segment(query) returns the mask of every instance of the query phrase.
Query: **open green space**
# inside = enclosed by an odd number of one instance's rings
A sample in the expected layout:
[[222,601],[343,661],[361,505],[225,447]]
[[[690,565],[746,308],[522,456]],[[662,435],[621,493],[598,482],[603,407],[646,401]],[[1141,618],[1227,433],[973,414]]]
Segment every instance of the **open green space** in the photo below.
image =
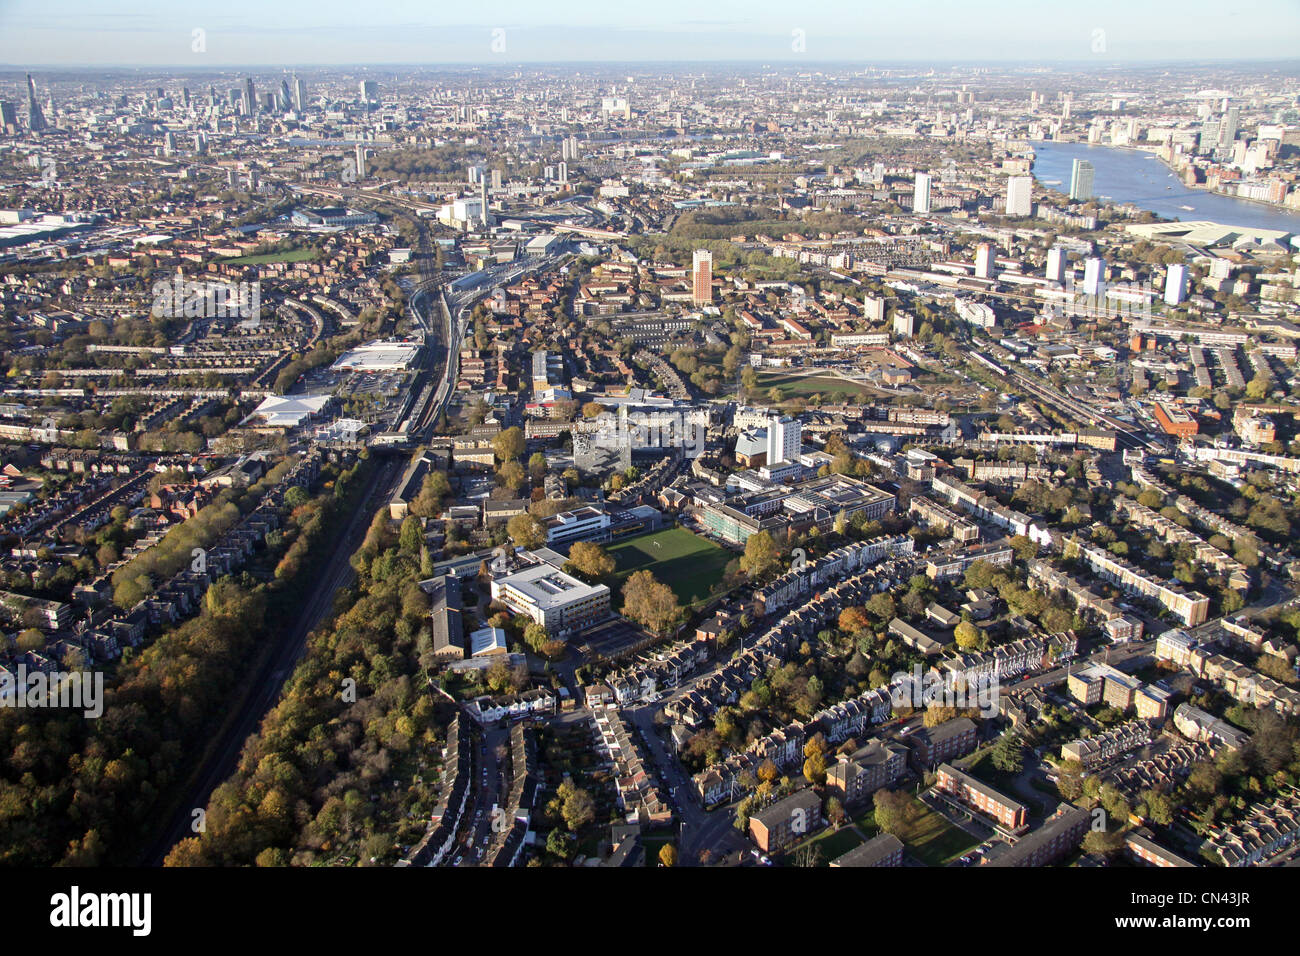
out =
[[614,590],[619,590],[626,579],[635,571],[650,570],[656,578],[671,588],[683,604],[690,604],[708,597],[714,585],[721,580],[727,563],[733,558],[732,553],[708,540],[682,528],[672,528],[633,537],[610,546],[608,550],[616,563]]
[[243,256],[225,259],[221,260],[222,264],[231,265],[257,265],[276,262],[297,262],[311,260],[316,257],[316,249],[298,249],[259,255]]
[[925,806],[923,814],[898,835],[910,853],[928,866],[942,866],[977,845],[980,841],[965,831],[952,825],[941,815]]
[[800,397],[807,398],[813,395],[821,395],[825,397],[838,393],[852,397],[860,397],[874,395],[875,391],[866,386],[831,376],[806,376],[769,372],[758,372],[756,378],[757,387],[765,396],[772,387],[781,391],[784,400]]

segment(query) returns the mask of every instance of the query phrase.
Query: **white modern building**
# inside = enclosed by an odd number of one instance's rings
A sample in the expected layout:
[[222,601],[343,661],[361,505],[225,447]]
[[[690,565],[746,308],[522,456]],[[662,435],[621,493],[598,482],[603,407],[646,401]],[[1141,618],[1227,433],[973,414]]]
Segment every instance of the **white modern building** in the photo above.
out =
[[610,614],[610,589],[604,585],[589,585],[544,562],[492,581],[491,594],[494,601],[500,601],[517,613],[522,614],[545,627],[554,636],[579,630],[605,619]]
[[929,213],[931,208],[931,176],[924,173],[916,173],[915,178],[913,205],[913,210],[918,213]]
[[787,462],[797,462],[802,451],[802,427],[800,422],[787,416],[770,421],[767,430],[767,450],[766,463],[768,467]]
[[1032,176],[1012,176],[1008,179],[1007,192],[1006,214],[1010,216],[1027,217],[1032,214]]
[[1088,160],[1074,159],[1072,165],[1071,181],[1069,196],[1070,200],[1087,200],[1093,198],[1094,180],[1094,167]]
[[1045,277],[1050,281],[1056,283],[1063,283],[1065,278],[1065,272],[1067,260],[1065,249],[1055,246],[1050,249],[1048,253]]
[[1164,300],[1167,305],[1175,306],[1181,304],[1186,296],[1188,283],[1188,271],[1186,266],[1181,264],[1174,264],[1169,267],[1167,274],[1164,292]]

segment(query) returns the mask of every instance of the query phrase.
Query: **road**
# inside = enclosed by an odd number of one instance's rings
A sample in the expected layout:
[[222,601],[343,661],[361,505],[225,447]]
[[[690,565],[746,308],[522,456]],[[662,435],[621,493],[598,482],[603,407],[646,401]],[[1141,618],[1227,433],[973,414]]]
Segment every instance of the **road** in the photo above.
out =
[[256,687],[244,703],[241,717],[228,726],[208,755],[195,784],[183,799],[162,833],[147,851],[144,858],[148,865],[161,866],[167,854],[176,843],[192,834],[193,810],[207,806],[213,791],[235,772],[245,741],[259,729],[264,716],[278,700],[285,681],[292,672],[305,648],[308,636],[332,610],[336,594],[351,583],[356,574],[349,561],[364,539],[375,510],[392,497],[404,471],[405,459],[393,458],[379,461],[366,488],[363,506],[354,511],[327,564],[320,574],[318,585],[304,605],[296,626],[282,635],[278,646],[259,672],[250,678]]

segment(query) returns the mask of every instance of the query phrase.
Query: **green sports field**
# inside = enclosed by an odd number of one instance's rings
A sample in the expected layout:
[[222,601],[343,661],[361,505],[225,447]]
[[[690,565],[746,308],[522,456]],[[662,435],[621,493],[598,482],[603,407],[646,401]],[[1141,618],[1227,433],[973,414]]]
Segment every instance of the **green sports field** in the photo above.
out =
[[242,256],[220,260],[223,265],[257,265],[278,262],[297,262],[314,259],[316,255],[315,249],[299,249],[258,255]]
[[727,563],[733,558],[733,553],[682,528],[672,528],[630,538],[609,546],[608,550],[616,563],[614,590],[618,591],[627,577],[636,571],[648,569],[661,581],[671,587],[683,605],[708,597],[714,584],[721,580]]

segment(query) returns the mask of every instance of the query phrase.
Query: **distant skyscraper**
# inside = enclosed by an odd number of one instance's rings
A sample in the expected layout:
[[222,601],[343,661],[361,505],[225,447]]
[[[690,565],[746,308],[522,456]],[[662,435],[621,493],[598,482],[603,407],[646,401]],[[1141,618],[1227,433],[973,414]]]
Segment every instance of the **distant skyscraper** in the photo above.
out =
[[993,275],[994,258],[992,245],[988,243],[982,243],[977,247],[975,274],[977,278],[986,279],[991,279]]
[[1087,200],[1092,198],[1094,183],[1094,167],[1088,160],[1074,159],[1072,165],[1072,170],[1069,196],[1070,200]]
[[39,103],[37,102],[34,82],[31,75],[27,73],[28,97],[28,127],[30,131],[37,132],[48,130],[48,125]]
[[300,114],[304,112],[306,97],[305,86],[301,78],[295,75],[292,89],[293,101],[293,108],[295,112]]
[[1227,109],[1225,113],[1220,133],[1220,143],[1224,145],[1232,143],[1235,139],[1237,134],[1240,118],[1240,108],[1235,106]]
[[494,190],[500,190],[502,187],[502,171],[498,168],[493,168],[490,175],[491,181],[491,188]]
[[6,101],[0,101],[0,132],[5,132],[9,133],[16,132],[17,128],[16,108],[12,102]]
[[1008,216],[1027,217],[1032,214],[1032,176],[1012,176],[1008,179],[1006,212]]
[[1048,253],[1046,269],[1046,277],[1050,282],[1062,283],[1065,277],[1066,255],[1064,250],[1059,247],[1052,247]]
[[913,204],[914,211],[918,213],[929,213],[931,206],[931,177],[924,173],[917,173],[915,177]]
[[1061,117],[1062,121],[1069,120],[1071,116],[1072,104],[1072,94],[1067,93],[1063,95],[1062,106],[1062,112]]
[[692,264],[692,282],[693,300],[696,305],[702,305],[711,303],[713,298],[712,277],[712,255],[709,250],[694,250]]
[[563,161],[558,164],[558,179],[560,183],[567,184],[568,180],[568,163]]
[[287,78],[282,78],[280,89],[280,102],[279,106],[281,112],[289,111],[292,107],[292,98]]
[[1167,305],[1175,306],[1181,304],[1186,295],[1188,274],[1187,267],[1181,264],[1174,264],[1169,267],[1167,274],[1164,292],[1164,300]]
[[361,80],[359,86],[361,98],[365,103],[377,102],[379,98],[379,87],[377,81],[369,80]]
[[903,338],[911,338],[915,333],[915,317],[911,314],[901,311],[896,311],[893,317],[893,330],[896,337]]
[[242,107],[244,115],[250,117],[254,116],[256,112],[256,100],[254,84],[250,76],[244,80],[242,92]]
[[366,164],[366,149],[364,144],[358,143],[355,148],[355,161],[357,180],[365,179],[367,175]]

